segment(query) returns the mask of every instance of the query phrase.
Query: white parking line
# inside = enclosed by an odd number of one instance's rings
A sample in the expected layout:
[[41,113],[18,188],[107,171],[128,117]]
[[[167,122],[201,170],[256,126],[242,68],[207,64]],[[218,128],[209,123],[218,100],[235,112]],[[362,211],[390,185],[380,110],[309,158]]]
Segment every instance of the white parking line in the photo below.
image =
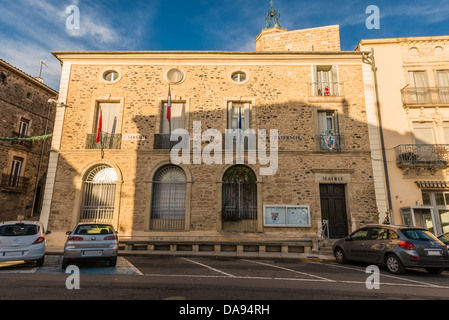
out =
[[205,267],[216,272],[226,275],[228,277],[236,278],[235,277],[235,276],[230,274],[217,269],[201,263],[185,258],[181,258],[183,257],[179,258],[189,262],[200,265],[201,266]]
[[287,271],[296,273],[307,276],[316,278],[321,280],[322,281],[331,282],[335,282],[337,281],[333,280],[318,276],[312,274],[306,273],[291,269],[270,264],[257,261],[243,259],[246,261],[271,267],[276,268]]
[[142,272],[129,261],[126,258],[122,257],[124,261],[125,262],[126,262],[131,269],[138,275],[145,275]]
[[[438,285],[420,281],[404,278],[388,274],[386,274],[382,273],[380,276],[394,279],[401,280],[408,282],[419,284],[419,286],[433,287],[438,288],[445,288],[445,289],[449,288],[449,287],[443,286]],[[337,268],[352,270],[361,272],[366,273],[366,269],[361,269],[353,267],[344,266],[340,265],[333,264],[330,266]],[[399,283],[396,284],[396,283],[392,285],[404,285]],[[308,262],[314,264],[318,264],[320,263],[312,262]],[[319,265],[324,265],[329,266],[331,265],[321,264]],[[340,282],[349,282],[347,281],[337,281]],[[390,285],[389,282],[388,285]]]

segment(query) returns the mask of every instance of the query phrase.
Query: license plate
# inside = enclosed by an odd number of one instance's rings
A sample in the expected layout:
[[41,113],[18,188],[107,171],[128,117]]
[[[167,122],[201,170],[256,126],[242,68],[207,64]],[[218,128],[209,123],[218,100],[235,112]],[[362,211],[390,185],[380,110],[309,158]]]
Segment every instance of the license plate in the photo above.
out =
[[426,255],[431,256],[442,256],[442,250],[425,250],[426,254]]
[[22,256],[24,255],[24,251],[18,251],[14,252],[3,252],[3,256],[6,257],[13,257]]
[[102,250],[84,250],[86,251],[82,251],[82,255],[85,256],[101,256],[102,254]]

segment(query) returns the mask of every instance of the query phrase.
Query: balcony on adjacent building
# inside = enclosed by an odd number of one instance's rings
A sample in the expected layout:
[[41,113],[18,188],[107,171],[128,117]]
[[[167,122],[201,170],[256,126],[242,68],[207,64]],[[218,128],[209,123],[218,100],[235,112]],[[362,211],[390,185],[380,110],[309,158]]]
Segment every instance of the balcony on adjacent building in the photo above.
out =
[[23,192],[25,191],[27,187],[29,182],[29,178],[25,178],[20,176],[4,174],[1,175],[0,185],[0,189],[4,191],[19,192]]
[[86,144],[86,149],[120,149],[121,145],[122,135],[118,134],[102,133],[102,141],[97,143],[96,138],[97,134],[93,134],[89,134],[87,135]]
[[424,106],[428,105],[430,106],[449,105],[449,87],[408,87],[401,90],[402,96],[402,101],[404,106]]
[[449,144],[405,144],[395,147],[396,163],[398,167],[404,169],[406,174],[410,170],[415,170],[419,172],[423,170],[428,170],[433,174],[438,170],[447,168],[449,161]]

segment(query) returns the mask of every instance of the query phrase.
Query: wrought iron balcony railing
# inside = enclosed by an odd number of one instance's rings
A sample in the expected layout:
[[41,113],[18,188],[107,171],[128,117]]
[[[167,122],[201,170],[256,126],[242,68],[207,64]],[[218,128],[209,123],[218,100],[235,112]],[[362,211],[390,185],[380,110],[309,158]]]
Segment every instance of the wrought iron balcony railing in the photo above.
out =
[[407,87],[401,90],[402,96],[402,100],[404,105],[429,105],[427,104],[436,105],[440,105],[449,104],[449,87]]
[[337,150],[342,150],[344,147],[344,136],[339,133],[322,133],[317,136],[317,137],[319,144],[319,149],[322,150],[326,150],[330,151]]
[[310,95],[313,96],[323,96],[323,97],[327,96],[340,97],[344,95],[343,92],[343,83],[335,82],[312,82],[314,83],[309,83],[310,91],[311,89]]
[[422,168],[434,171],[448,167],[449,159],[449,144],[407,144],[395,147],[396,163],[398,167],[406,169],[415,169]]
[[[31,149],[32,145],[32,141],[30,140],[11,140],[11,143],[14,145],[22,147],[26,149]],[[17,132],[13,132],[13,137],[22,138],[29,138],[29,136],[25,136],[22,134]]]
[[3,174],[1,176],[0,187],[4,190],[14,191],[19,192],[25,191],[27,187],[29,182],[29,178],[25,178],[20,176],[11,175]]
[[89,134],[87,135],[86,144],[86,149],[120,149],[121,145],[122,135],[118,134],[102,133],[102,142],[96,143],[96,133],[94,134]]
[[[154,143],[153,148],[156,149],[165,150],[169,150],[175,146],[176,145],[177,145],[180,140],[176,141],[170,141],[170,134],[168,133],[157,133],[159,134],[154,134]],[[182,139],[188,140],[191,138],[187,135]]]

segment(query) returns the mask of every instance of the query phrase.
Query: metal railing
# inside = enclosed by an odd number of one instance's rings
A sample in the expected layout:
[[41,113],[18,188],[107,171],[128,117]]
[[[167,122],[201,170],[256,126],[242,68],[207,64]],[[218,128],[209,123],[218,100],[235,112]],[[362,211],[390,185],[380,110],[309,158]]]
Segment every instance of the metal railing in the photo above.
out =
[[[11,140],[11,144],[21,146],[27,149],[31,149],[32,145],[32,140]],[[22,138],[28,138],[30,137],[17,132],[13,132],[13,137]]]
[[316,237],[317,251],[319,251],[320,247],[322,242],[329,239],[329,231],[328,220],[322,220],[322,224],[320,228],[318,229],[316,233]]
[[29,182],[29,178],[25,178],[20,176],[4,174],[2,174],[0,184],[0,188],[8,190],[20,192],[24,191],[27,187]]
[[402,97],[402,101],[404,105],[413,105],[432,104],[436,105],[443,104],[449,104],[449,87],[407,87],[401,90]]
[[[180,137],[178,141],[170,141],[170,138],[171,134],[167,133],[156,133],[158,134],[154,134],[154,142],[153,149],[168,150],[169,150],[179,143],[180,140],[181,142],[181,138]],[[190,139],[190,135],[188,135],[181,137],[184,141]]]
[[317,138],[319,145],[319,149],[322,150],[327,150],[331,151],[336,150],[340,150],[344,149],[344,136],[339,133],[322,133],[317,136]]
[[406,144],[395,147],[396,160],[396,164],[400,167],[411,166],[435,166],[439,168],[445,168],[448,166],[449,158],[449,144]]
[[343,96],[343,83],[337,82],[312,82],[314,83],[309,83],[310,90],[311,90],[310,94],[313,96],[330,96],[339,97]]
[[122,135],[118,134],[102,133],[102,142],[97,143],[96,140],[96,133],[94,134],[89,134],[87,135],[86,144],[86,149],[120,149],[121,145]]

